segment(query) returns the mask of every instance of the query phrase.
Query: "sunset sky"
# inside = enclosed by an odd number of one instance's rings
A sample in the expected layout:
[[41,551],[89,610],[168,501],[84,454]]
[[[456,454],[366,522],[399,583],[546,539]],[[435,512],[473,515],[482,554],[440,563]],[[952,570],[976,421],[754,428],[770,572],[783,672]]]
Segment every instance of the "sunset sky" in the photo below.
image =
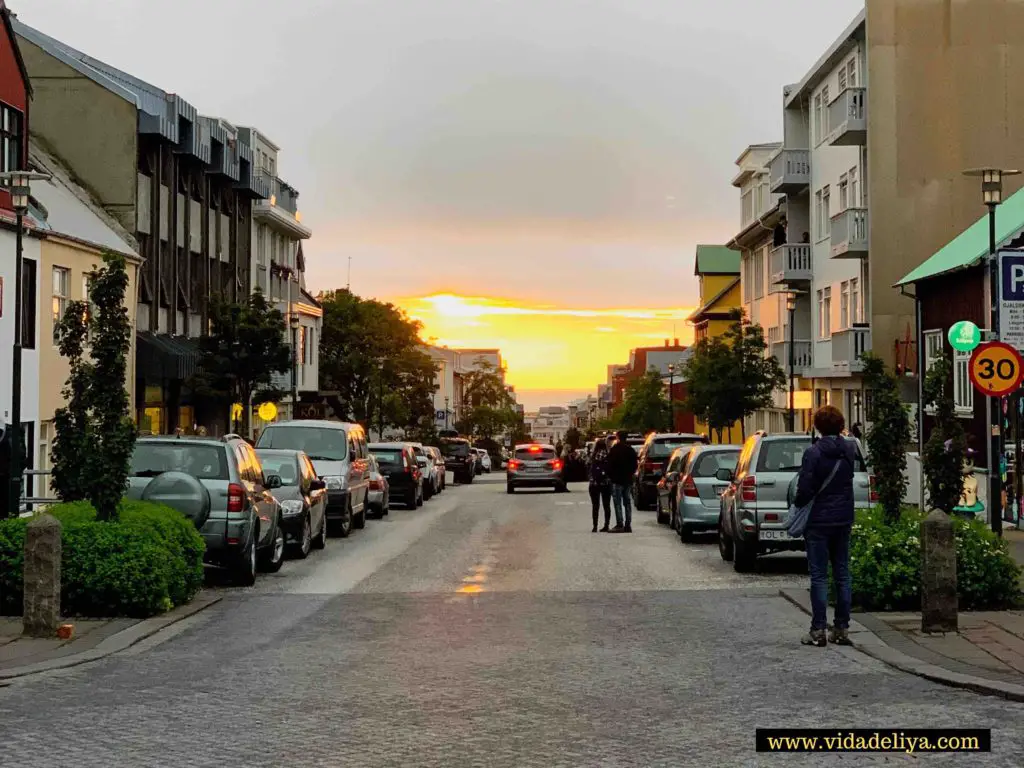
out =
[[[711,4],[670,0],[317,0],[176,0],[172,14],[167,3],[137,0],[8,0],[24,22],[190,101],[204,114],[259,128],[281,146],[279,174],[299,190],[303,220],[315,233],[304,247],[312,290],[345,286],[350,258],[353,291],[399,303],[424,323],[426,338],[502,348],[512,381],[530,407],[594,391],[609,363],[624,362],[631,347],[689,335],[682,320],[698,299],[692,259],[697,242],[723,243],[738,230],[739,199],[731,184],[735,159],[747,144],[781,139],[782,86],[798,81],[864,5],[860,0],[720,0]],[[154,50],[153,27],[165,31],[166,50]],[[184,38],[201,57],[183,54],[177,40]]]

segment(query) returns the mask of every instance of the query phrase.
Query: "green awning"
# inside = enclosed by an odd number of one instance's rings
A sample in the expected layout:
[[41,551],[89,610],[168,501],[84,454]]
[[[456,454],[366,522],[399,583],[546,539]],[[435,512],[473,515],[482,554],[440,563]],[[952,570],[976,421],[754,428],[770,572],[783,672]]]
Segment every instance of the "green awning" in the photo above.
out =
[[732,275],[740,275],[740,254],[724,245],[697,245],[696,249],[695,270],[695,275],[709,274]]
[[[976,266],[989,253],[989,233],[988,214],[986,213],[937,252],[896,283],[896,287],[913,283],[949,272]],[[996,210],[996,237],[997,247],[1001,247],[1019,235],[1024,229],[1024,188],[1005,200]]]
[[[714,314],[714,307],[716,303],[737,285],[740,283],[740,278],[738,276],[732,280],[713,297],[702,306],[692,313],[687,319],[691,323],[699,322],[706,315]],[[727,316],[735,309],[730,307],[720,310],[719,314]]]

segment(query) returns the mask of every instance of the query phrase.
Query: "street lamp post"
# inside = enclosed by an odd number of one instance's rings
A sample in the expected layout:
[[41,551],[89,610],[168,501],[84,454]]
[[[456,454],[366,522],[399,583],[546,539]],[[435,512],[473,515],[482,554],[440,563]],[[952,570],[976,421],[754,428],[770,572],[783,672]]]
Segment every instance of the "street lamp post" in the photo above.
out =
[[23,171],[0,173],[0,184],[9,188],[16,217],[16,242],[14,288],[14,334],[12,364],[12,376],[11,416],[8,428],[10,435],[9,484],[6,508],[7,515],[13,517],[19,515],[25,456],[25,448],[22,437],[21,410],[23,326],[22,322],[23,302],[23,238],[24,216],[28,210],[30,195],[30,185],[32,181],[51,179],[50,174]]
[[[997,257],[996,226],[996,209],[1002,202],[1002,177],[1021,174],[1020,170],[989,168],[966,170],[963,175],[981,178],[983,202],[988,207],[989,229],[989,257],[987,265],[989,284],[991,338],[996,341],[999,337],[999,313],[1000,291]],[[1001,467],[1004,448],[1004,437],[1002,433],[1002,398],[996,399],[989,397],[987,401],[991,437],[989,443],[989,502],[991,530],[1002,537],[1002,490]]]
[[444,400],[445,402],[445,429],[448,430],[449,426],[449,404],[450,398],[446,396]]
[[791,292],[786,294],[786,307],[788,314],[789,333],[788,354],[789,391],[788,406],[788,431],[792,433],[795,429],[795,406],[794,402],[795,390],[795,325],[794,321],[797,299],[797,293]]
[[292,307],[289,317],[292,339],[292,356],[291,379],[291,409],[292,419],[296,418],[297,406],[297,377],[298,355],[298,333],[300,322],[299,316]]
[[671,363],[668,364],[668,368],[670,383],[668,394],[669,408],[669,424],[668,431],[670,432],[674,431],[674,404],[673,399],[674,377],[675,365]]

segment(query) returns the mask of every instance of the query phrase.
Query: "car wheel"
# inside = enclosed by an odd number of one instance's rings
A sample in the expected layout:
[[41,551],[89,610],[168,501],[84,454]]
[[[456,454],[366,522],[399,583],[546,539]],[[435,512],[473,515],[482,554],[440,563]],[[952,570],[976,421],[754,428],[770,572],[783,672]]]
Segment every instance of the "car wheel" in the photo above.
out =
[[389,514],[390,500],[390,496],[385,496],[382,505],[381,517],[387,516]]
[[559,493],[564,493],[568,492],[567,484],[563,482],[555,486],[555,491]]
[[298,545],[293,545],[292,554],[296,559],[305,559],[309,554],[312,548],[313,541],[310,516],[307,512],[304,516],[302,533]]
[[694,533],[692,529],[688,526],[684,525],[680,522],[679,529],[679,535],[682,542],[688,543],[694,541]]
[[354,529],[364,529],[366,524],[366,519],[367,515],[366,510],[366,504],[364,501],[364,506],[360,513],[353,518],[352,525]]
[[734,543],[734,558],[733,562],[735,571],[739,573],[748,573],[756,570],[757,554],[757,550],[756,545],[752,545],[740,539],[736,539]]
[[405,504],[409,509],[413,509],[418,506],[417,501],[417,495],[415,490],[413,490],[412,495],[405,500]]
[[507,483],[506,488],[507,494],[514,494],[515,490],[514,485],[510,484],[512,483]]
[[664,512],[663,507],[661,503],[661,499],[659,494],[656,506],[656,519],[658,524],[666,524],[669,522],[668,515]]
[[718,539],[720,554],[724,562],[728,562],[732,561],[734,557],[734,548],[732,539],[725,531],[720,518],[718,528]]
[[279,572],[284,562],[285,546],[285,539],[283,530],[281,529],[280,518],[276,522],[274,536],[272,543],[267,549],[261,564],[261,570],[268,573],[274,573]]
[[254,532],[245,551],[240,553],[232,574],[236,583],[241,586],[251,587],[256,583],[257,569],[256,534]]
[[331,526],[332,534],[342,538],[348,537],[351,531],[352,521],[352,514],[351,501],[349,501],[344,516],[339,520],[333,521]]
[[418,494],[416,500],[415,507],[422,507],[424,503],[424,495],[422,489]]
[[312,546],[317,549],[324,549],[326,546],[328,535],[328,522],[326,516],[326,510],[323,515],[319,533],[317,537],[314,540]]

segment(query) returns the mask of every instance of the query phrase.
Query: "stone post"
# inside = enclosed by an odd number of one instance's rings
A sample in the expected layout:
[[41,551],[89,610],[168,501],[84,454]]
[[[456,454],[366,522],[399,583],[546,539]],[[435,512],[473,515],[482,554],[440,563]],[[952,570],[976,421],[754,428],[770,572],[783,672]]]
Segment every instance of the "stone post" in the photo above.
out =
[[24,552],[23,583],[23,634],[33,637],[55,637],[60,622],[61,590],[62,526],[56,518],[45,514],[36,518],[27,525]]
[[958,605],[955,543],[951,518],[945,512],[936,509],[931,511],[921,523],[921,579],[922,633],[954,632],[958,631]]

